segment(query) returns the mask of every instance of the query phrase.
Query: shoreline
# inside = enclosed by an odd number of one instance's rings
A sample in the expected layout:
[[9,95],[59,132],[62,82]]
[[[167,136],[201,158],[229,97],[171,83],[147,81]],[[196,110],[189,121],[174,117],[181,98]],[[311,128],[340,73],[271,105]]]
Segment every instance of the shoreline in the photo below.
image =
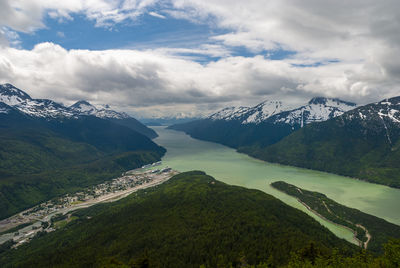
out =
[[311,208],[305,203],[303,202],[298,198],[288,194],[285,192],[281,190],[276,188],[270,184],[271,185],[269,186],[278,191],[294,198],[308,210],[323,220],[342,228],[346,229],[352,232],[353,234],[353,240],[357,242],[359,247],[364,248],[363,246],[364,242],[363,242],[356,237],[357,236],[357,232],[349,227],[336,223],[326,218],[320,214],[316,211]]
[[246,152],[247,151],[241,151],[240,148],[233,147],[222,143],[211,140],[203,139],[192,136],[192,134],[182,130],[178,130],[173,128],[169,128],[167,125],[166,129],[184,133],[194,139],[214,143],[225,146],[229,148],[233,149],[238,153],[243,154],[252,158],[269,164],[273,164],[283,166],[292,167],[302,169],[330,174],[339,176],[354,180],[356,180],[367,183],[388,187],[392,189],[400,190],[400,186],[397,187],[388,185],[387,184],[379,183],[366,179],[359,178],[341,174],[334,173],[322,170],[314,169],[300,166],[292,165],[285,164],[277,162],[267,161],[264,159],[256,157],[256,156]]

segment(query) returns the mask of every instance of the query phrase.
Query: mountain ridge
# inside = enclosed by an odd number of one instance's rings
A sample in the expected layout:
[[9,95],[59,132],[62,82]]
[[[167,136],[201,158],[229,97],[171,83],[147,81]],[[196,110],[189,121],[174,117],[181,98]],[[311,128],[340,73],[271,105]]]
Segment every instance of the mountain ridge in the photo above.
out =
[[300,107],[294,108],[279,101],[265,101],[253,107],[229,107],[212,114],[207,118],[181,124],[175,124],[168,128],[183,131],[195,138],[216,142],[235,148],[254,145],[263,146],[267,146],[275,143],[297,130],[308,124],[316,122],[324,121],[342,114],[347,111],[356,107],[356,104],[337,99],[329,98],[317,97],[312,99],[306,104]]
[[[51,100],[43,99],[32,99],[29,95],[9,84],[0,85],[0,98],[9,104],[0,101],[0,219],[11,215],[57,196],[114,178],[126,170],[135,168],[160,160],[166,150],[153,142],[151,138],[134,129],[132,124],[137,122],[133,119],[129,119],[130,126],[125,126],[114,121],[116,119],[105,119],[90,115],[79,114],[71,109]],[[147,128],[138,122],[139,127]]]
[[[111,110],[108,105],[104,108],[99,109],[89,103],[89,102],[82,100],[68,107],[54,101],[47,99],[33,99],[25,92],[8,83],[0,85],[0,102],[12,107],[29,116],[49,120],[78,119],[83,116],[92,116],[107,120],[113,121],[113,122],[130,128],[152,139],[158,136],[155,131],[147,127],[134,118],[125,113]],[[2,113],[6,113],[9,109],[2,109]]]
[[357,178],[394,187],[400,188],[400,97],[394,97],[388,99],[358,107],[339,116],[323,122],[308,125],[281,140],[277,143],[269,146],[251,146],[240,148],[239,151],[267,161],[319,170]]

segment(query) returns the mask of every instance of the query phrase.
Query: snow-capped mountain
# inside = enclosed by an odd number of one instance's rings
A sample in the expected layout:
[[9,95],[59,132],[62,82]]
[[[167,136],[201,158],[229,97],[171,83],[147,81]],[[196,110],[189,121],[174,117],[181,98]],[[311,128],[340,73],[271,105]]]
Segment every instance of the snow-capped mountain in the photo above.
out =
[[[124,119],[131,117],[125,113],[117,112],[110,109],[108,105],[103,108],[97,108],[86,101],[80,101],[69,107],[67,107],[59,103],[46,99],[32,99],[28,94],[8,83],[0,86],[0,102],[4,103],[12,107],[17,109],[23,113],[33,117],[37,117],[50,119],[66,117],[67,118],[76,118],[83,115],[89,115],[105,119]],[[3,113],[6,112],[6,109],[2,109]]]
[[319,122],[327,120],[343,114],[345,112],[355,108],[356,104],[337,99],[317,97],[310,100],[307,105],[294,109],[287,105],[285,105],[280,101],[265,101],[253,107],[229,107],[215,113],[208,117],[208,119],[215,120],[227,120],[225,121],[235,120],[239,121],[243,124],[259,124],[264,122],[275,123],[284,123],[293,126],[297,125],[302,127],[307,124],[314,122]]
[[315,97],[309,101],[307,105],[302,106],[296,109],[278,114],[269,119],[275,123],[284,123],[288,124],[292,126],[298,125],[302,127],[307,124],[315,122],[322,122],[341,115],[346,112],[356,108],[356,104],[338,99],[319,97]]
[[377,183],[385,184],[394,187],[400,188],[400,97],[395,97],[378,102],[360,106],[330,120],[309,125],[301,130],[295,131],[284,139],[270,146],[260,147],[254,150],[247,148],[244,152],[267,161],[281,163],[335,173],[363,179]]
[[387,144],[391,147],[395,147],[400,138],[400,97],[393,97],[395,98],[386,99],[382,101],[363,106],[347,113],[337,120],[338,125],[345,126],[352,126],[356,125],[360,135],[367,138],[373,136],[377,139],[384,137]]
[[155,131],[147,127],[132,117],[125,113],[112,110],[107,104],[103,107],[99,108],[92,105],[86,101],[80,101],[69,107],[67,107],[59,103],[46,99],[33,99],[23,91],[10,84],[0,85],[0,113],[4,115],[10,113],[11,110],[22,112],[24,114],[34,118],[39,118],[51,121],[51,120],[62,121],[65,119],[78,119],[83,117],[92,116],[110,121],[125,126],[150,138],[158,137]]
[[345,115],[345,119],[350,120],[357,120],[364,121],[367,127],[372,121],[379,121],[383,123],[388,122],[392,123],[396,125],[400,126],[400,97],[393,97],[395,98],[386,99],[382,101],[364,106],[360,107],[352,112]]
[[215,120],[224,120],[228,121],[233,120],[237,120],[244,124],[253,123],[257,124],[262,122],[271,116],[286,110],[290,110],[290,107],[283,105],[281,101],[265,101],[253,107],[246,107],[242,106],[238,107],[228,107],[221,110],[209,116],[208,119]]
[[31,98],[29,95],[10,84],[8,83],[6,84],[0,85],[0,102],[6,103],[8,105],[12,106],[18,104],[27,100],[31,100]]
[[81,100],[70,106],[69,108],[82,115],[90,115],[105,119],[125,119],[131,117],[127,114],[122,112],[117,112],[108,108],[110,107],[106,104],[104,108],[98,108],[86,101],[82,100]]
[[51,100],[45,99],[32,99],[28,94],[8,83],[0,86],[0,101],[14,108],[15,108],[21,112],[30,116],[44,118],[56,118],[65,117],[70,118],[78,115],[72,110],[58,103]]

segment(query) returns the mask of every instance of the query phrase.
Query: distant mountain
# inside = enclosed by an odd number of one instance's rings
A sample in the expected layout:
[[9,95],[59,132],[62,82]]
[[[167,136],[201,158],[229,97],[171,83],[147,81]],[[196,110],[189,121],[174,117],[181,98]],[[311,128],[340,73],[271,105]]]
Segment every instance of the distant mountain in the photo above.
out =
[[288,111],[280,113],[267,119],[277,124],[281,123],[288,124],[294,127],[302,127],[308,124],[315,122],[322,122],[341,115],[345,112],[356,108],[356,104],[354,103],[343,101],[339,99],[325,98],[321,97],[317,97],[310,100],[307,105]]
[[225,108],[215,113],[208,117],[208,119],[215,120],[222,120],[229,121],[233,120],[235,121],[239,121],[243,124],[248,124],[252,123],[259,124],[263,122],[273,115],[277,114],[286,110],[290,110],[289,106],[283,105],[281,101],[266,101],[259,104],[254,107],[231,107]]
[[174,117],[165,117],[161,118],[144,118],[140,119],[140,123],[141,122],[147,126],[169,126],[171,125],[184,123],[194,121],[199,119],[199,117],[178,118]]
[[126,126],[150,138],[154,138],[158,136],[155,131],[147,127],[135,119],[124,113],[117,112],[110,109],[107,107],[99,109],[85,101],[80,101],[69,107],[63,105],[47,99],[33,99],[26,93],[10,84],[0,85],[0,102],[1,102],[17,109],[23,113],[30,116],[50,120],[77,119],[83,116],[93,116],[112,121],[115,123]]
[[0,102],[4,103],[17,109],[23,113],[33,117],[37,117],[50,119],[61,118],[69,118],[79,116],[73,111],[63,105],[47,99],[33,99],[26,93],[10,84],[4,84],[0,86]]
[[330,120],[309,125],[285,138],[278,143],[270,146],[255,146],[241,149],[241,151],[268,161],[315,169],[350,176],[400,188],[400,96],[356,108]]
[[25,93],[9,84],[0,86],[0,158],[0,219],[59,195],[78,190],[114,177],[129,169],[133,169],[152,162],[158,161],[165,152],[165,149],[157,145],[149,138],[131,128],[116,123],[111,120],[84,114],[50,100],[41,100],[33,99]]
[[106,119],[118,124],[128,127],[152,139],[158,136],[155,131],[147,127],[143,124],[134,118],[125,113],[121,112],[117,112],[110,109],[108,105],[103,108],[97,108],[88,102],[83,100],[81,100],[70,106],[71,109],[81,115],[89,115],[104,119]]
[[357,247],[336,236],[311,217],[299,210],[291,207],[272,196],[261,191],[247,189],[222,183],[198,170],[177,175],[168,181],[156,187],[139,191],[119,201],[100,205],[74,212],[64,227],[51,233],[45,234],[18,248],[0,254],[0,267],[7,267],[183,267],[282,267],[288,263],[295,253],[300,252],[303,260],[309,262],[322,257],[327,258],[332,255],[351,254],[357,251]]
[[85,115],[92,115],[100,118],[107,119],[124,119],[129,118],[131,117],[127,114],[122,112],[122,113],[111,110],[107,104],[104,108],[99,109],[86,101],[82,100],[77,102],[69,107],[80,114]]
[[308,124],[316,122],[321,122],[340,115],[347,111],[355,108],[356,104],[336,99],[319,97],[311,99],[306,105],[294,109],[280,101],[265,101],[253,107],[229,107],[213,114],[206,118],[182,124],[176,124],[169,128],[183,131],[196,138],[217,142],[236,148],[253,145],[262,146],[267,146],[276,143],[284,137],[303,127]]

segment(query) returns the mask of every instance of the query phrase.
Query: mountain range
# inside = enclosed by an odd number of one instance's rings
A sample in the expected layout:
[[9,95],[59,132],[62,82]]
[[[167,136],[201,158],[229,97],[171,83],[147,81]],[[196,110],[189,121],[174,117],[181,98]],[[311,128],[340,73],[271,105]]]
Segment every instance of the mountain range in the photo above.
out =
[[392,98],[362,106],[357,106],[353,103],[335,99],[318,97],[310,100],[306,105],[293,109],[289,108],[278,101],[266,101],[254,107],[226,108],[204,119],[177,125],[170,126],[171,129],[183,131],[196,138],[221,143],[235,148],[239,151],[260,159],[272,162],[319,170],[349,176],[387,185],[393,187],[400,187],[400,97]]
[[[92,110],[99,113],[92,115],[82,111],[76,107],[67,107],[51,100],[33,99],[26,93],[9,84],[0,85],[0,215],[0,219],[8,216],[39,203],[69,192],[73,192],[93,184],[97,184],[117,176],[127,170],[160,160],[161,156],[165,153],[165,149],[154,143],[149,137],[142,134],[136,127],[143,129],[149,129],[134,119],[125,115],[112,111]],[[137,124],[133,124],[129,127],[117,120],[128,120]],[[124,119],[115,116],[123,115]]]
[[229,107],[210,115],[206,118],[181,124],[173,125],[169,128],[183,131],[195,138],[221,143],[228,146],[236,148],[253,145],[266,146],[273,144],[292,133],[310,123],[325,121],[340,115],[356,107],[356,104],[337,99],[318,97],[312,99],[305,105],[295,108],[284,104],[280,101],[265,101],[253,107]]
[[150,138],[154,138],[158,136],[155,131],[147,127],[134,118],[125,113],[117,112],[113,110],[107,105],[102,108],[98,108],[86,101],[79,101],[68,107],[48,99],[32,99],[28,94],[8,83],[6,84],[0,85],[0,103],[2,103],[12,107],[29,116],[49,120],[77,119],[83,116],[92,116],[111,121],[118,124],[126,126]]
[[372,182],[385,184],[394,187],[400,188],[400,96],[359,107],[327,121],[309,125],[297,131],[283,139],[279,142],[270,146],[251,146],[240,148],[239,151],[244,152],[261,159],[268,161],[320,170],[367,180]]

